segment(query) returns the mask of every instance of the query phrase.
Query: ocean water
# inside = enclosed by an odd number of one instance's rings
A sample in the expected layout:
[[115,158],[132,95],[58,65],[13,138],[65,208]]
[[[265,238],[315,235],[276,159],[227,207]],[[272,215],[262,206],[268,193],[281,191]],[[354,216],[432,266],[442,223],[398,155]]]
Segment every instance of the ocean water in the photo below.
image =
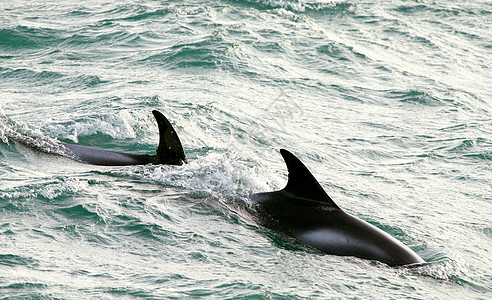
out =
[[[204,1],[1,1],[0,21],[0,299],[119,299],[124,298],[175,299],[326,299],[333,298],[380,299],[491,299],[492,293],[492,5],[490,1],[300,1],[234,0]],[[415,269],[398,269],[360,259],[325,255],[303,246],[257,224],[245,194],[281,189],[286,184],[287,170],[278,150],[284,147],[300,158],[342,209],[394,235],[431,264]],[[160,110],[174,125],[190,161],[184,166],[148,166],[104,167],[82,164],[57,154],[59,141],[127,152],[152,154],[157,147],[158,133],[151,111]],[[35,146],[39,151],[14,143],[16,139]]]

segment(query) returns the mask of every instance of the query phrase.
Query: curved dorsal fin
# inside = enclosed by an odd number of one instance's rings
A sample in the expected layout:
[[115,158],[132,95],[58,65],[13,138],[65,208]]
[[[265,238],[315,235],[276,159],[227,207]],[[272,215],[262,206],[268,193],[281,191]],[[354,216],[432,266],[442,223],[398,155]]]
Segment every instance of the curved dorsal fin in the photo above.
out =
[[283,191],[287,192],[297,197],[322,203],[337,209],[340,209],[335,203],[327,194],[304,164],[296,157],[291,153],[285,149],[281,149],[280,152],[284,159],[289,173],[288,178],[288,182]]
[[180,141],[174,129],[170,123],[164,115],[157,110],[153,110],[152,112],[157,122],[159,130],[159,145],[157,149],[156,159],[156,163],[169,164],[181,165],[187,162],[186,156],[183,149]]

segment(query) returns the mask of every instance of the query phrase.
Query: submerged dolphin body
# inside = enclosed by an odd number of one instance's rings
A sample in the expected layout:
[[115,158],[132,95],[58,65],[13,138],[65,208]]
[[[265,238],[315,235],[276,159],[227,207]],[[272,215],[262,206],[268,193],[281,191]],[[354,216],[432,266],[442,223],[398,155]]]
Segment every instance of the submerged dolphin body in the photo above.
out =
[[132,165],[155,164],[180,165],[187,162],[181,143],[175,131],[169,121],[165,118],[163,114],[153,109],[152,112],[157,122],[159,130],[159,145],[155,155],[143,155],[124,153],[71,144],[63,143],[61,144],[75,154],[76,159],[86,163],[95,165],[114,166]]
[[412,265],[425,263],[423,259],[408,247],[384,231],[341,210],[322,188],[318,182],[303,163],[291,153],[286,150],[280,150],[288,169],[288,182],[285,188],[279,191],[255,194],[250,195],[250,199],[254,202],[264,225],[278,229],[302,242],[328,254],[343,256],[353,256],[365,259],[376,260],[394,266]]

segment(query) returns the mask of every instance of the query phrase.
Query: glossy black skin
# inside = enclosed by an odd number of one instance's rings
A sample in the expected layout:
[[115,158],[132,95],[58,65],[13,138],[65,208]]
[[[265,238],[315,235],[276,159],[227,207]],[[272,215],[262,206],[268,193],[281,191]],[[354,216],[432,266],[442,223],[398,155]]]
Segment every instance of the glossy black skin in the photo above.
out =
[[160,135],[159,145],[155,155],[142,155],[118,152],[73,144],[63,143],[64,147],[71,151],[74,155],[76,159],[82,162],[95,165],[114,166],[134,165],[155,164],[180,165],[187,162],[181,143],[175,131],[169,121],[159,112],[154,109],[153,114],[157,121]]
[[154,156],[146,155],[140,155],[118,152],[94,148],[86,146],[76,145],[72,144],[62,143],[65,147],[75,154],[76,159],[82,162],[94,165],[115,166],[133,165],[154,164],[158,163]]
[[365,259],[376,260],[392,266],[412,265],[426,263],[414,251],[390,235],[378,228],[341,210],[326,193],[306,167],[292,154],[282,148],[281,153],[287,165],[289,173],[289,180],[287,186],[280,191],[250,195],[250,199],[255,203],[260,218],[265,226],[271,227],[281,231],[286,234],[294,237],[298,240],[325,253],[343,256],[353,256]]

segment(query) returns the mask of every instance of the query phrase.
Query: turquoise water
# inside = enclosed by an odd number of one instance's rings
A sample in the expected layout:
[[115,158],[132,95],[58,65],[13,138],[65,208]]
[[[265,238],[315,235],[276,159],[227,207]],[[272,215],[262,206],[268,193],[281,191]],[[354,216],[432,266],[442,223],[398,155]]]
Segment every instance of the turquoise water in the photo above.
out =
[[[490,2],[377,1],[365,2],[343,1],[176,1],[49,1],[42,4],[20,0],[0,5],[0,248],[0,294],[2,298],[109,299],[131,298],[296,299],[354,298],[367,299],[487,299],[492,297],[492,188],[492,6]],[[256,224],[245,194],[282,189],[288,173],[277,149],[285,148],[298,155],[340,207],[394,235],[431,264],[414,270],[397,269],[355,258],[324,255],[304,247]],[[81,164],[61,156],[45,154],[13,143],[16,138],[52,153],[59,153],[58,141],[128,152],[153,154],[157,146],[158,133],[151,112],[154,108],[164,113],[174,125],[190,161],[182,167],[166,166],[101,167]]]

